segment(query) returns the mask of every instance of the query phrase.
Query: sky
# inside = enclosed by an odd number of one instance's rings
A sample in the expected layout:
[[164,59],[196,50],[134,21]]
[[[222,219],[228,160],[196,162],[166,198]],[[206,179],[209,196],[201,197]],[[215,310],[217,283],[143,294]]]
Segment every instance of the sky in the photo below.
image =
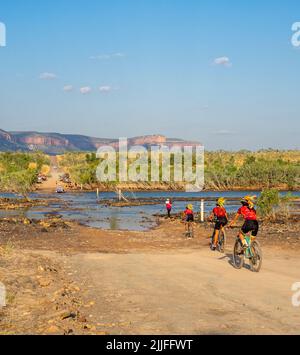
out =
[[162,134],[170,137],[201,141],[208,150],[223,149],[227,150],[273,148],[281,149],[300,148],[299,138],[300,134],[300,48],[292,45],[292,25],[300,20],[300,4],[298,0],[249,1],[219,0],[215,2],[193,0],[0,0],[0,22],[6,26],[6,47],[0,47],[0,128],[9,131],[35,131],[69,133],[111,138],[128,137],[151,134]]

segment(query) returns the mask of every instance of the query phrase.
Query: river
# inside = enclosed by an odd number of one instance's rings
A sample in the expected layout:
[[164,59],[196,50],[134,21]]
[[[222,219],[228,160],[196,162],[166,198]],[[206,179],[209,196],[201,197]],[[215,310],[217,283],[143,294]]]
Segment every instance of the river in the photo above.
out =
[[[238,199],[246,195],[259,195],[259,192],[240,191],[212,192],[207,192],[197,193],[175,192],[145,192],[125,193],[124,195],[130,199],[158,199],[160,202],[154,205],[148,205],[124,207],[112,207],[100,202],[105,200],[116,199],[116,194],[111,192],[102,192],[98,200],[95,192],[91,192],[56,194],[31,194],[31,199],[41,199],[54,198],[58,201],[46,207],[34,207],[26,211],[0,211],[0,216],[3,217],[24,214],[29,218],[34,219],[39,219],[43,218],[50,213],[56,213],[63,216],[67,220],[76,221],[85,225],[96,228],[116,230],[130,230],[143,231],[156,226],[157,222],[155,215],[165,213],[165,199],[171,198],[174,204],[172,213],[177,213],[182,212],[190,201],[194,206],[196,212],[200,211],[200,200],[201,198],[212,199],[205,202],[205,214],[210,213],[215,204],[214,199],[222,196],[226,198],[228,203],[227,208],[228,212],[235,212],[240,206]],[[17,197],[12,194],[0,194],[0,197]],[[300,197],[300,192],[293,192],[294,196]],[[185,199],[185,201],[176,201],[176,199]],[[199,201],[193,201],[196,197]]]

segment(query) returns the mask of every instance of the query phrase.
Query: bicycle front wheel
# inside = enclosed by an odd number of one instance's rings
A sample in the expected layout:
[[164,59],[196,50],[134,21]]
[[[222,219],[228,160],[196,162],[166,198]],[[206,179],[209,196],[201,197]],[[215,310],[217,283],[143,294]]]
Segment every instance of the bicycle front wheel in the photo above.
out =
[[242,245],[240,240],[237,240],[234,247],[233,260],[235,268],[240,269],[244,266],[244,253]]
[[258,273],[261,269],[262,265],[262,259],[263,259],[262,255],[262,251],[260,245],[257,241],[254,241],[251,246],[251,250],[253,255],[250,259],[250,262],[251,270]]
[[219,252],[221,253],[225,253],[226,241],[226,236],[225,231],[221,230],[220,232],[219,239]]
[[190,223],[189,226],[189,238],[192,238],[190,239],[194,238],[194,228],[192,223]]

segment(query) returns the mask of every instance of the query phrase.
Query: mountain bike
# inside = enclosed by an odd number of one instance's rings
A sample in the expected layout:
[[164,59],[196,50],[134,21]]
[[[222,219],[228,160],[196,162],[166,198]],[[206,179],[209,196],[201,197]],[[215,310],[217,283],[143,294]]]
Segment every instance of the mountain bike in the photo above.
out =
[[193,222],[186,222],[187,226],[187,230],[185,234],[186,237],[190,239],[194,238],[194,229]]
[[263,257],[261,248],[259,242],[258,243],[254,237],[247,235],[243,235],[247,243],[248,247],[243,246],[239,236],[238,236],[235,244],[234,249],[233,257],[234,265],[237,269],[241,269],[244,265],[245,259],[249,260],[251,271],[255,272],[259,272],[261,270]]
[[[219,232],[219,234],[217,246],[217,250],[221,253],[225,253],[226,243],[227,239],[226,238],[226,234],[224,226]],[[215,229],[211,238],[211,249],[214,243],[215,235],[216,232]]]

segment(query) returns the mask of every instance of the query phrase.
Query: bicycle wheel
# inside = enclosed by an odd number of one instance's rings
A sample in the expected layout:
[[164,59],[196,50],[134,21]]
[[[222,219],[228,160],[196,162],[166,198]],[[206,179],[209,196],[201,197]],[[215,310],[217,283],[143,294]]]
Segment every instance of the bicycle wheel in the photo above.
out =
[[262,264],[262,251],[260,246],[258,242],[256,241],[254,241],[251,246],[251,250],[253,254],[253,257],[250,258],[250,262],[251,270],[254,272],[258,272],[261,270]]
[[235,268],[240,269],[244,266],[244,253],[242,245],[240,240],[238,239],[235,244],[234,248],[233,259]]
[[220,253],[225,253],[226,241],[226,235],[224,230],[221,230],[219,236],[218,248]]
[[214,248],[213,247],[215,235],[215,231],[214,231],[212,236],[211,239],[210,245],[210,249]]
[[192,223],[189,223],[189,229],[188,227],[189,233],[189,237],[190,239],[194,238],[194,234],[193,227]]

